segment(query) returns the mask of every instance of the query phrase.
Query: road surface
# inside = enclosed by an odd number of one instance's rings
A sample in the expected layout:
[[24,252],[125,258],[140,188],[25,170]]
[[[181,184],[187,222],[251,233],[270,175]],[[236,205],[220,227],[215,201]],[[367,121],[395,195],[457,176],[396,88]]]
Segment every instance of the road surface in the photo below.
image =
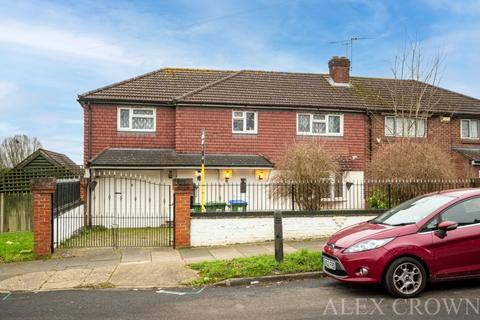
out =
[[406,301],[392,299],[379,287],[362,287],[343,284],[330,279],[316,279],[260,285],[224,288],[220,287],[207,287],[202,290],[185,288],[157,290],[80,290],[28,293],[0,294],[0,319],[116,319],[247,319],[252,320],[275,319],[390,319],[418,319],[435,317],[435,319],[471,319],[480,317],[480,281],[471,281],[432,285],[428,289],[420,298]]

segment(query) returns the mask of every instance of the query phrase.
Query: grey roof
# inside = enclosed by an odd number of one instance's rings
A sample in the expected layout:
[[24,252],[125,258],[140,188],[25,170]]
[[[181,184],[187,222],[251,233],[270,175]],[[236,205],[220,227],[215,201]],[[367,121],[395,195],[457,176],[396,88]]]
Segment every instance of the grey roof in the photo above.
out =
[[455,147],[451,149],[461,154],[466,158],[473,161],[480,161],[480,147]]
[[[380,78],[351,77],[351,87],[333,86],[328,82],[328,74],[279,72],[245,70],[237,71],[170,68],[165,68],[79,95],[79,101],[137,103],[215,105],[273,106],[279,108],[337,108],[353,110],[380,109],[390,108],[392,89],[398,94],[406,96],[410,95],[413,88],[424,88],[425,84],[411,80],[400,80]],[[478,113],[480,109],[480,100],[461,94],[437,87],[433,89],[431,99],[436,102],[437,112]]]
[[[201,154],[196,154],[178,153],[171,149],[144,149],[122,148],[110,148],[105,150],[89,162],[92,167],[167,167],[171,168],[192,167],[200,167],[201,163]],[[272,163],[262,156],[258,155],[222,154],[206,154],[206,167],[236,167],[259,168],[267,168],[274,167]]]

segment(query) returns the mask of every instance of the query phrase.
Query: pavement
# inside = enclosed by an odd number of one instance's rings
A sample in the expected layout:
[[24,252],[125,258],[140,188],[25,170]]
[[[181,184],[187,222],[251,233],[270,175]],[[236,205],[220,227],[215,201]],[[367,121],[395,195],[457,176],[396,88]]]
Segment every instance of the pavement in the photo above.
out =
[[[51,259],[12,263],[0,264],[0,292],[23,291],[39,291],[58,290],[76,288],[138,288],[171,287],[178,287],[196,278],[198,274],[186,266],[190,263],[246,257],[275,253],[273,242],[266,243],[247,244],[221,247],[208,247],[181,249],[177,250],[170,248],[97,248],[58,250]],[[294,252],[303,248],[320,251],[325,241],[324,239],[317,240],[284,242],[284,253]]]
[[382,287],[345,284],[328,278],[238,287],[174,288],[158,290],[147,289],[123,290],[116,289],[53,291],[48,292],[0,294],[0,316],[1,320],[18,319],[113,319],[117,320],[124,319],[257,319],[267,320],[272,319],[386,319],[390,320],[403,319],[434,319],[438,320],[457,319],[478,319],[480,315],[479,301],[480,293],[480,281],[470,281],[434,284],[427,286],[427,290],[417,298],[408,300],[394,299],[386,294]]

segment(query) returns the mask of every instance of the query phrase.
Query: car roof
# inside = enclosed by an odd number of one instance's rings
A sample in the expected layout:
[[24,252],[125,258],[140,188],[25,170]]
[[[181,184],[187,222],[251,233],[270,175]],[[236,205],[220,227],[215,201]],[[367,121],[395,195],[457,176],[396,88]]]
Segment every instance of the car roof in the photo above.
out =
[[446,190],[438,192],[438,194],[449,196],[457,198],[463,198],[478,195],[480,196],[480,188],[466,188],[464,189],[456,189]]

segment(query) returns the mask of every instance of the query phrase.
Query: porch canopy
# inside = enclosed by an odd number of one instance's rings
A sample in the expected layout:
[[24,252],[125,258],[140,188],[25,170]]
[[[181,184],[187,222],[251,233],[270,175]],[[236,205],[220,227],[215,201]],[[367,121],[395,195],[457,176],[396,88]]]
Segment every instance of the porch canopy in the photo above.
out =
[[[129,148],[108,148],[89,161],[89,166],[93,168],[109,168],[113,169],[132,168],[199,168],[201,164],[201,154],[189,153],[178,153],[173,149],[151,149]],[[264,157],[260,155],[226,154],[205,154],[207,168],[226,168],[230,167],[243,168],[272,168],[274,164]]]
[[454,147],[456,148],[452,148],[452,150],[457,152],[463,155],[466,159],[471,160],[471,161],[480,163],[480,147]]

